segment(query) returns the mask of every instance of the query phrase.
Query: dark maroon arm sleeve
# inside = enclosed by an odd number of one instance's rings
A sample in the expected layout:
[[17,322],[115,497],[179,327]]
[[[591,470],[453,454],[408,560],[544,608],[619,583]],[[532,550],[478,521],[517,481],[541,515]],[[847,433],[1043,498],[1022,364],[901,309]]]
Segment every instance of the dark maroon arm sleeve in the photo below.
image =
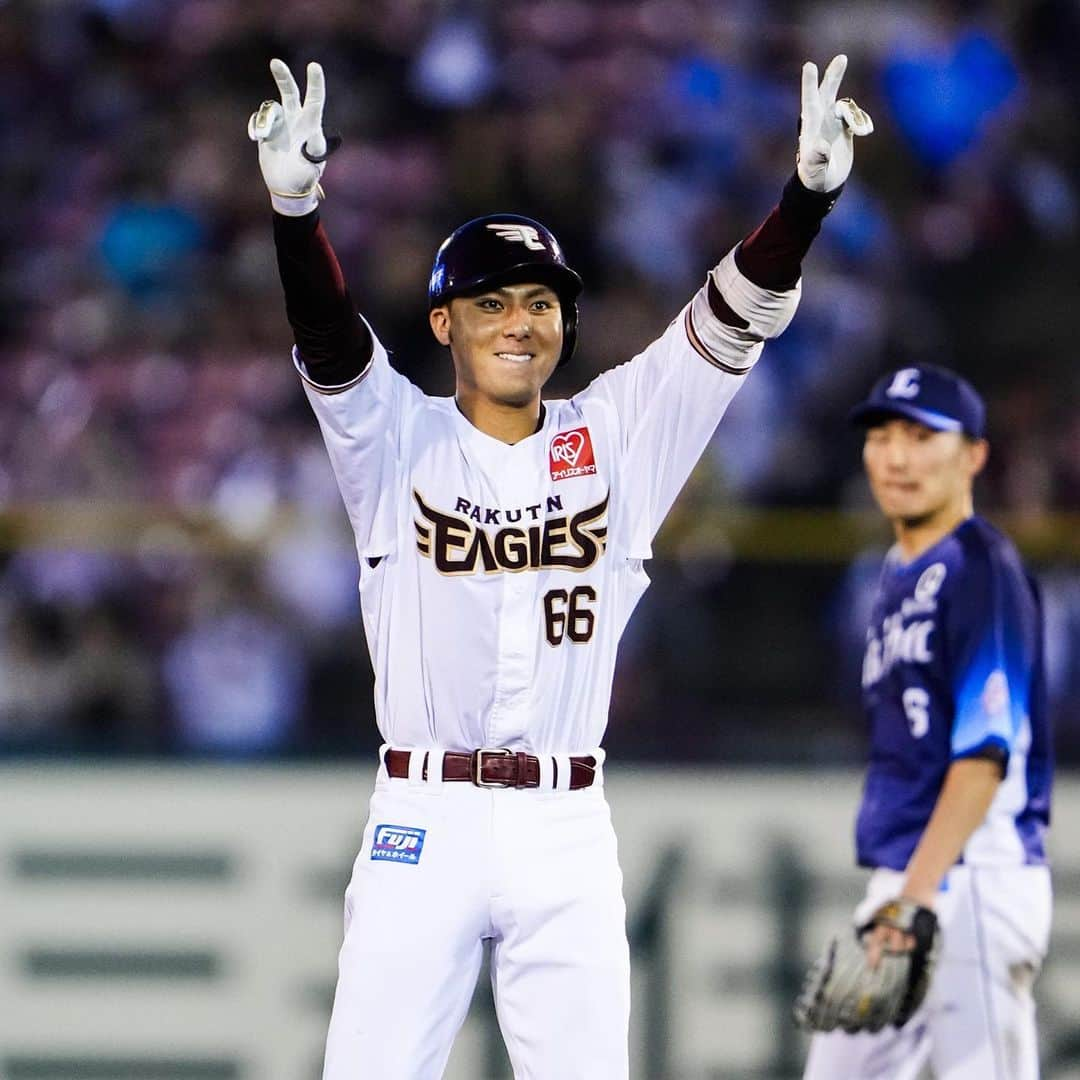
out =
[[298,352],[312,380],[324,386],[336,386],[349,382],[363,371],[371,358],[373,346],[372,335],[353,304],[336,256],[315,210],[300,218],[273,213],[274,237],[279,271],[285,295],[286,314],[293,331]]
[[[776,291],[785,291],[797,285],[801,272],[801,261],[820,229],[822,220],[832,208],[840,194],[844,185],[828,193],[813,192],[803,186],[796,172],[784,187],[781,199],[761,225],[744,239],[734,253],[737,269],[756,286]],[[714,315],[727,325],[746,330],[750,324],[729,306],[710,275],[708,279],[707,297]]]
[[813,192],[803,186],[796,172],[784,187],[781,199],[762,224],[742,241],[735,253],[735,262],[740,272],[758,287],[781,291],[793,288],[800,278],[802,260],[820,229],[822,221],[834,205],[842,190],[842,186],[828,193]]

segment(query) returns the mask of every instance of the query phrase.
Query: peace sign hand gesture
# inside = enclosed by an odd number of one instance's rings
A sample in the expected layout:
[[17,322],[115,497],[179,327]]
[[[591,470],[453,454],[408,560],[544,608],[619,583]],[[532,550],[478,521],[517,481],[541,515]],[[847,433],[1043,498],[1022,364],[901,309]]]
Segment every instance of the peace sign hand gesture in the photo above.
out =
[[279,59],[272,59],[270,68],[278,87],[281,101],[266,100],[251,116],[248,125],[249,138],[258,143],[260,168],[275,210],[287,216],[303,216],[316,208],[322,192],[319,182],[329,154],[341,141],[333,138],[329,147],[321,126],[325,94],[324,74],[320,64],[314,62],[307,64],[307,94],[302,103],[298,87],[288,66]]
[[868,135],[874,130],[871,117],[850,98],[838,100],[836,96],[847,65],[847,57],[841,53],[828,64],[819,87],[817,66],[811,62],[805,63],[802,70],[802,102],[797,167],[799,177],[805,187],[816,192],[831,192],[840,187],[847,179],[853,163],[853,136]]

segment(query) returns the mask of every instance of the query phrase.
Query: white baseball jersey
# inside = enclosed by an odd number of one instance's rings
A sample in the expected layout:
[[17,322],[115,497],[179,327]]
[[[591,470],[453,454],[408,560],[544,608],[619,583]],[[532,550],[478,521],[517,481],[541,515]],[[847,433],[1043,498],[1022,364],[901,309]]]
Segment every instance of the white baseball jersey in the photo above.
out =
[[392,368],[378,340],[366,371],[344,387],[319,387],[294,357],[319,422],[353,528],[360,560],[360,589],[364,623],[374,671],[377,724],[385,741],[399,747],[439,747],[454,751],[494,745],[539,754],[584,753],[598,747],[605,729],[618,640],[648,581],[644,568],[654,535],[759,351],[762,337],[783,329],[795,311],[799,291],[768,292],[741,277],[730,254],[713,273],[733,309],[770,328],[760,335],[726,326],[711,313],[704,288],[658,339],[632,360],[604,373],[572,399],[545,401],[540,430],[512,446],[478,431],[459,411],[453,398],[428,397]]
[[[741,278],[730,255],[667,331],[635,359],[602,375],[572,399],[546,402],[539,431],[511,446],[470,425],[451,398],[427,397],[391,368],[377,340],[367,370],[345,387],[314,385],[297,357],[356,535],[363,615],[376,681],[377,722],[387,744],[426,752],[410,756],[410,778],[392,779],[380,768],[367,826],[346,899],[346,926],[324,1067],[324,1080],[351,1080],[360,1068],[385,1080],[434,1080],[441,1075],[476,982],[485,938],[492,942],[491,965],[500,1022],[516,1075],[585,1080],[626,1080],[628,1075],[629,959],[617,849],[601,781],[571,794],[559,755],[601,752],[619,635],[648,582],[642,565],[665,515],[766,338],[781,331],[797,305],[798,292],[766,293]],[[418,765],[443,751],[500,746],[539,755],[545,793],[444,783],[437,763],[422,779]],[[708,287],[718,291],[746,325],[742,331],[719,322],[709,306]],[[412,844],[407,860],[383,859],[389,836]],[[371,932],[391,924],[404,929],[396,935]]]

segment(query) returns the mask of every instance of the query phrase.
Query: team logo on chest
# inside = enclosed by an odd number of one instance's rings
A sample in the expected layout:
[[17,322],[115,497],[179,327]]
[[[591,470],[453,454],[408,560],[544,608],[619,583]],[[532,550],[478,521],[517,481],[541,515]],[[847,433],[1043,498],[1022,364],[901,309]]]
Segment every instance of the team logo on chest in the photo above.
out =
[[938,561],[925,569],[917,580],[912,596],[903,598],[899,609],[882,619],[880,633],[873,627],[868,631],[862,678],[863,687],[868,688],[887,675],[898,663],[929,664],[935,659],[931,639],[936,627],[936,618],[918,618],[914,616],[933,616],[937,610],[940,592],[947,575],[947,566]]
[[930,639],[936,626],[933,619],[915,620],[905,625],[903,612],[897,611],[883,619],[880,637],[872,631],[868,635],[867,649],[864,655],[862,682],[864,688],[871,686],[887,675],[898,663],[927,664],[934,659]]
[[[444,574],[496,573],[548,569],[563,569],[580,572],[592,566],[606,549],[608,497],[574,514],[564,513],[543,517],[541,504],[507,511],[480,507],[463,498],[457,499],[455,514],[435,509],[414,489],[413,496],[421,517],[414,520],[418,552],[432,560],[437,570]],[[561,496],[548,496],[547,513],[562,509]],[[480,526],[481,522],[501,527],[488,529]]]
[[589,431],[587,426],[555,434],[549,445],[549,464],[551,480],[557,480],[595,474],[597,470]]

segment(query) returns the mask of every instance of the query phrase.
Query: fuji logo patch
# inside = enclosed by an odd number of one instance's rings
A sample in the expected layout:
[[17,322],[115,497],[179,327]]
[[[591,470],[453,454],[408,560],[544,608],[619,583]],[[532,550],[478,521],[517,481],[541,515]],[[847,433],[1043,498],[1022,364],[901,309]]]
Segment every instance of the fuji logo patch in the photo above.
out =
[[419,863],[427,830],[412,827],[387,824],[377,824],[370,856],[373,861],[395,862],[410,865]]
[[557,434],[552,438],[549,448],[549,465],[552,481],[593,474],[597,471],[589,432],[587,426]]

